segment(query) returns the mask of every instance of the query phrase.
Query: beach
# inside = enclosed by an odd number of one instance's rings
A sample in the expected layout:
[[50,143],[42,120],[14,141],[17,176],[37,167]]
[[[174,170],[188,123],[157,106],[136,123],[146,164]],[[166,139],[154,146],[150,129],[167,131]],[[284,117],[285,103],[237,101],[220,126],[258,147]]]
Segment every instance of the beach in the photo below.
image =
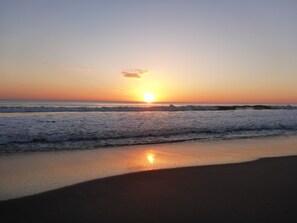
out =
[[283,136],[281,137],[272,137],[214,141],[210,142],[191,141],[171,144],[149,145],[81,151],[61,152],[49,152],[1,156],[1,192],[0,211],[2,219],[9,219],[9,222],[297,222],[297,159],[296,136]]
[[96,179],[136,172],[151,170],[165,169],[194,166],[200,166],[246,162],[268,157],[276,157],[297,155],[297,137],[293,135],[291,136],[282,136],[224,140],[190,141],[175,143],[153,144],[128,146],[100,149],[79,150],[67,151],[53,151],[35,152],[13,153],[0,156],[0,200],[5,200],[27,196],[44,192]]
[[1,218],[11,222],[297,222],[297,156],[278,158],[267,158],[244,163],[180,168],[148,171],[95,180],[23,198],[0,202]]
[[[157,107],[166,111],[147,111],[145,106],[124,107],[119,104],[83,103],[82,106],[68,102],[62,108],[56,102],[50,106],[46,103],[32,104],[28,103],[18,105],[1,106],[5,111],[0,114],[0,210],[1,218],[13,222],[270,222],[297,222],[297,198],[296,194],[297,182],[297,131],[296,108],[289,106],[238,106],[173,106]],[[133,110],[124,111],[128,108]]]
[[147,1],[85,1],[81,0],[69,1],[38,0],[22,1],[0,0],[0,221],[6,223],[61,223],[106,223],[111,222],[146,223],[197,222],[208,223],[297,223],[297,53],[297,1],[242,1],[232,0],[210,1],[177,0]]

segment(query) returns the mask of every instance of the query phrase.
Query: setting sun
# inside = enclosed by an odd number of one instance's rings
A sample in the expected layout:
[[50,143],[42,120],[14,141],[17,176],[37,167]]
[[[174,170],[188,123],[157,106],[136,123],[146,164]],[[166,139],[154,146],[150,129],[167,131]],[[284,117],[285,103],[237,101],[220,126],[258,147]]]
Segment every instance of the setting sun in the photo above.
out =
[[148,103],[149,103],[153,102],[155,97],[154,94],[150,93],[146,93],[145,95],[144,93],[144,101]]

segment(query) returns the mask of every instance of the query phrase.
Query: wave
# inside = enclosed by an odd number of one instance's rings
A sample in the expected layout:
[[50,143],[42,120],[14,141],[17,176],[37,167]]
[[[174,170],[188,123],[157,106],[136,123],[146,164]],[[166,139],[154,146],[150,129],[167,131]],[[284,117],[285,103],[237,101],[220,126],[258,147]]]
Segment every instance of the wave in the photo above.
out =
[[[115,105],[108,107],[91,106],[77,107],[28,107],[9,107],[9,112],[20,112],[13,115],[0,115],[0,153],[7,153],[33,151],[64,150],[75,150],[117,146],[145,144],[163,143],[192,140],[202,140],[225,139],[259,137],[275,135],[286,135],[297,134],[297,108],[293,106],[261,105],[205,106],[190,105],[182,106],[156,106],[142,107],[138,105],[133,107]],[[25,109],[29,109],[24,112],[45,112],[43,113],[19,113]],[[166,112],[153,112],[155,111],[168,111]],[[57,113],[46,113],[50,111]],[[63,113],[70,111],[74,113]]]
[[287,105],[227,105],[209,106],[193,105],[177,106],[172,104],[168,106],[128,106],[92,107],[61,107],[35,106],[37,107],[29,106],[0,106],[0,113],[19,113],[42,112],[144,112],[148,111],[152,112],[159,111],[166,111],[170,112],[179,111],[219,111],[242,110],[292,110],[297,109],[297,106]]
[[101,135],[94,136],[86,134],[84,135],[79,134],[50,136],[50,135],[29,136],[27,135],[17,135],[7,138],[0,136],[0,153],[11,153],[18,152],[39,151],[62,150],[84,149],[120,146],[136,145],[147,144],[166,143],[193,140],[209,140],[228,139],[247,138],[271,136],[297,134],[297,125],[286,126],[278,125],[276,126],[263,126],[254,128],[252,127],[225,128],[219,129],[191,129],[187,128],[178,130],[174,129],[166,129],[156,132],[135,132],[132,134],[127,134],[112,136],[99,136]]

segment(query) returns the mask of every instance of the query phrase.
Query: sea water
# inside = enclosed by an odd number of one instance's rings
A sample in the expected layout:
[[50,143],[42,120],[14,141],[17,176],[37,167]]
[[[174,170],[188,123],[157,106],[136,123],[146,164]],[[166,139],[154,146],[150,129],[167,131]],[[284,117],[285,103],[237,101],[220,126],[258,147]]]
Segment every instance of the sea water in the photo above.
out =
[[[297,109],[296,105],[216,105],[194,104],[155,104],[121,103],[31,101],[4,101],[0,102],[0,200],[4,200],[34,194],[93,179],[146,170],[244,162],[266,157],[297,155]],[[187,141],[180,143],[173,143],[178,141]]]
[[165,143],[192,140],[210,140],[244,138],[297,134],[297,105],[212,105],[190,104],[154,104],[86,102],[42,101],[19,101],[1,100],[0,105],[0,154],[14,153],[18,152],[74,150],[89,149],[98,149],[108,147],[145,144]]

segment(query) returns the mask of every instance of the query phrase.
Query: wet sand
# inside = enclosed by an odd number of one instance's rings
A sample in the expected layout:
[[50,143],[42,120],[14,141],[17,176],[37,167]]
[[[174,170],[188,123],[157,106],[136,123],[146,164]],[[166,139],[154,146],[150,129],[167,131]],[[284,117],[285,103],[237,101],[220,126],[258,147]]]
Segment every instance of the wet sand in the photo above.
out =
[[277,157],[297,155],[297,137],[295,136],[288,136],[257,138],[227,140],[205,141],[192,141],[176,143],[146,145],[130,146],[91,150],[69,151],[34,152],[30,153],[11,154],[0,156],[0,200],[5,200],[27,196],[68,186],[96,179],[124,174],[149,170],[165,169],[194,166],[198,166],[245,162],[268,157]]
[[6,222],[151,222],[262,222],[297,222],[297,156],[277,158],[267,158],[245,163],[181,168],[160,170],[155,170],[99,179],[27,197],[0,202],[1,219],[6,219]]

